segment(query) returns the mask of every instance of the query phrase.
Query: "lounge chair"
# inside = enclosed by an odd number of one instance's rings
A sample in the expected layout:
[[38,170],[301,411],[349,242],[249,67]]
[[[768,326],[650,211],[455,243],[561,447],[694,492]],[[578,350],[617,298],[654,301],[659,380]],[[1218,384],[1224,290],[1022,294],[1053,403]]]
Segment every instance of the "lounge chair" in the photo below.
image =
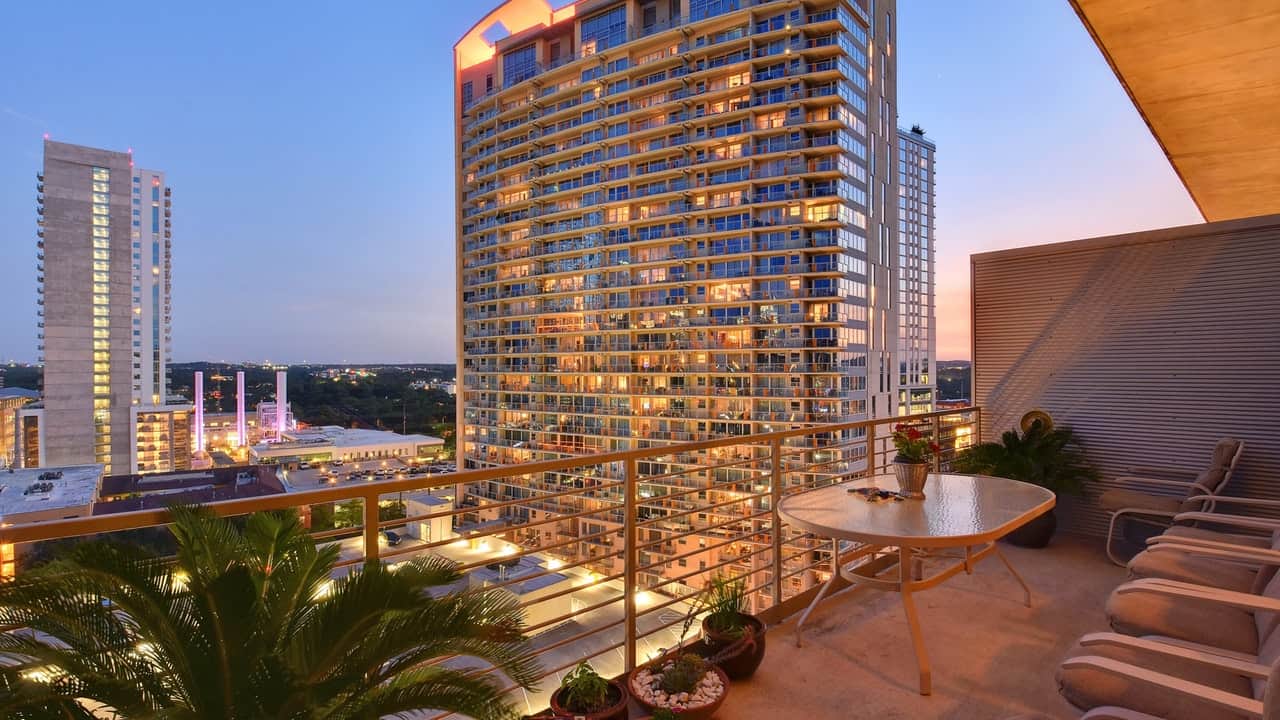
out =
[[1244,446],[1243,441],[1225,437],[1216,443],[1209,466],[1198,474],[1175,469],[1132,468],[1133,475],[1117,478],[1117,482],[1179,490],[1182,496],[1156,494],[1130,489],[1114,489],[1104,492],[1099,499],[1100,507],[1111,512],[1106,548],[1107,555],[1115,563],[1122,566],[1127,563],[1116,556],[1113,547],[1116,525],[1121,517],[1130,516],[1143,522],[1166,526],[1171,525],[1174,517],[1181,512],[1213,509],[1212,500],[1205,502],[1204,497],[1216,498],[1227,485],[1241,457]]
[[1189,503],[1212,504],[1213,512],[1191,511],[1180,513],[1174,517],[1174,524],[1158,537],[1169,536],[1188,541],[1204,540],[1241,545],[1270,546],[1268,536],[1280,527],[1280,518],[1231,514],[1237,512],[1251,510],[1265,510],[1280,511],[1280,501],[1267,499],[1220,496],[1199,496],[1191,498]]
[[1275,627],[1280,607],[1280,577],[1276,576],[1273,569],[1265,586],[1257,593],[1244,593],[1161,579],[1145,579],[1128,582],[1117,588],[1108,599],[1106,610],[1109,623],[1118,633],[1135,636],[1156,635],[1236,653],[1258,654],[1260,640],[1269,636]]
[[1280,529],[1273,536],[1270,548],[1197,540],[1189,541],[1175,537],[1158,538],[1144,551],[1135,556],[1128,565],[1130,579],[1156,578],[1178,581],[1230,591],[1259,593],[1280,563]]
[[1166,642],[1158,638],[1137,638],[1111,633],[1095,633],[1084,636],[1058,669],[1059,692],[1072,704],[1086,711],[1081,720],[1236,720],[1243,719],[1280,720],[1280,634],[1273,633],[1264,644],[1264,653],[1255,657],[1225,655],[1203,648]]

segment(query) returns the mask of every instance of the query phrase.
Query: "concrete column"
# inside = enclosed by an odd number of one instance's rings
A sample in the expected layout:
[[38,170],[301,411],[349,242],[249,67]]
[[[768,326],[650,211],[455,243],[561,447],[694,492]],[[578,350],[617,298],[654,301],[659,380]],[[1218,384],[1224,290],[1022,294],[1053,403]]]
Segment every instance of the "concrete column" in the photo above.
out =
[[244,447],[248,445],[247,438],[247,427],[245,411],[245,376],[243,371],[236,372],[236,427],[238,447]]
[[287,415],[287,371],[277,371],[276,376],[276,440],[280,442],[285,427]]
[[197,370],[194,374],[194,413],[195,449],[197,453],[205,451],[204,424],[204,403],[203,372]]

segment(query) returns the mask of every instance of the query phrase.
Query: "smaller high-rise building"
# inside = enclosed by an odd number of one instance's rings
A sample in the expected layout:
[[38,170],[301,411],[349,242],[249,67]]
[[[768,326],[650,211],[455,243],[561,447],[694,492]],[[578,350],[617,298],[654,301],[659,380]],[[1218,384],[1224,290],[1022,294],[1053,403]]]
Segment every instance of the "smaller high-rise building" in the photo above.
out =
[[936,397],[936,356],[934,222],[934,175],[936,146],[918,125],[908,130],[898,129],[898,299],[898,362],[899,368],[898,413],[905,414],[929,412],[934,409]]
[[189,426],[190,405],[170,406],[167,375],[171,339],[171,194],[162,172],[135,168],[132,153],[111,151],[45,140],[43,169],[37,176],[38,335],[43,371],[43,406],[27,417],[40,446],[38,454],[24,453],[28,465],[36,455],[41,465],[102,464],[108,474],[189,468],[190,446],[158,452],[160,442],[173,443],[174,431],[160,431],[149,419],[141,430],[137,418],[168,417],[167,425]]

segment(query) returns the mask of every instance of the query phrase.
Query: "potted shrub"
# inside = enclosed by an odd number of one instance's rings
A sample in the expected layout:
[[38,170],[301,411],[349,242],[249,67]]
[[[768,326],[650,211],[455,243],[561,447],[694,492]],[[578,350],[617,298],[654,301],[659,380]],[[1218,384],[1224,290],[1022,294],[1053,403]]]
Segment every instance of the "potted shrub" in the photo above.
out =
[[731,680],[748,679],[759,666],[765,656],[765,624],[757,618],[745,612],[747,599],[744,579],[732,580],[717,574],[690,605],[682,635],[686,633],[695,616],[703,614],[701,625],[703,643],[709,660],[724,670]]
[[582,662],[564,677],[560,686],[550,697],[551,708],[556,715],[565,715],[588,720],[627,720],[628,695],[624,686],[620,683],[602,678],[587,662]]
[[931,457],[940,450],[939,446],[926,437],[918,428],[902,423],[895,425],[892,439],[897,452],[893,462],[900,492],[910,498],[921,499],[925,497],[924,489],[928,473],[932,465]]
[[[951,467],[955,472],[989,475],[1023,481],[1043,487],[1057,494],[1078,495],[1086,481],[1097,479],[1098,473],[1088,462],[1081,448],[1081,441],[1070,428],[1053,426],[1040,418],[1027,425],[1023,434],[1014,429],[1004,433],[1000,442],[984,443],[965,450],[952,461]],[[1047,546],[1056,530],[1056,516],[1052,510],[1008,535],[1005,539],[1018,546],[1040,548]]]
[[664,709],[677,714],[683,720],[709,720],[727,697],[729,678],[721,668],[692,652],[662,658],[653,663],[637,667],[630,676],[629,689],[638,702],[651,713]]

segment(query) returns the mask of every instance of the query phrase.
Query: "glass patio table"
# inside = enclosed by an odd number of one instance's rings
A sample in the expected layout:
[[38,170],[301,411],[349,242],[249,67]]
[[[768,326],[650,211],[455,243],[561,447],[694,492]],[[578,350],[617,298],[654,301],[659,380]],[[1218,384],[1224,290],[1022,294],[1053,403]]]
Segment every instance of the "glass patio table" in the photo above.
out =
[[[871,487],[894,491],[899,487],[893,474],[849,481],[789,496],[780,501],[778,511],[783,521],[795,528],[832,541],[833,551],[832,575],[797,622],[796,639],[799,646],[804,622],[840,577],[856,586],[872,586],[900,593],[918,665],[920,694],[931,693],[931,672],[913,594],[933,587],[961,572],[972,573],[975,563],[994,553],[1023,588],[1025,604],[1031,605],[1031,591],[998,547],[996,541],[1053,508],[1057,499],[1051,491],[1031,484],[997,477],[931,473],[925,486],[925,499],[868,501],[855,489]],[[897,554],[897,572],[884,577],[854,573],[849,565],[856,560],[887,554]],[[840,544],[847,541],[859,544],[842,558]],[[940,564],[930,563],[931,572],[925,574],[925,559],[948,561]]]

